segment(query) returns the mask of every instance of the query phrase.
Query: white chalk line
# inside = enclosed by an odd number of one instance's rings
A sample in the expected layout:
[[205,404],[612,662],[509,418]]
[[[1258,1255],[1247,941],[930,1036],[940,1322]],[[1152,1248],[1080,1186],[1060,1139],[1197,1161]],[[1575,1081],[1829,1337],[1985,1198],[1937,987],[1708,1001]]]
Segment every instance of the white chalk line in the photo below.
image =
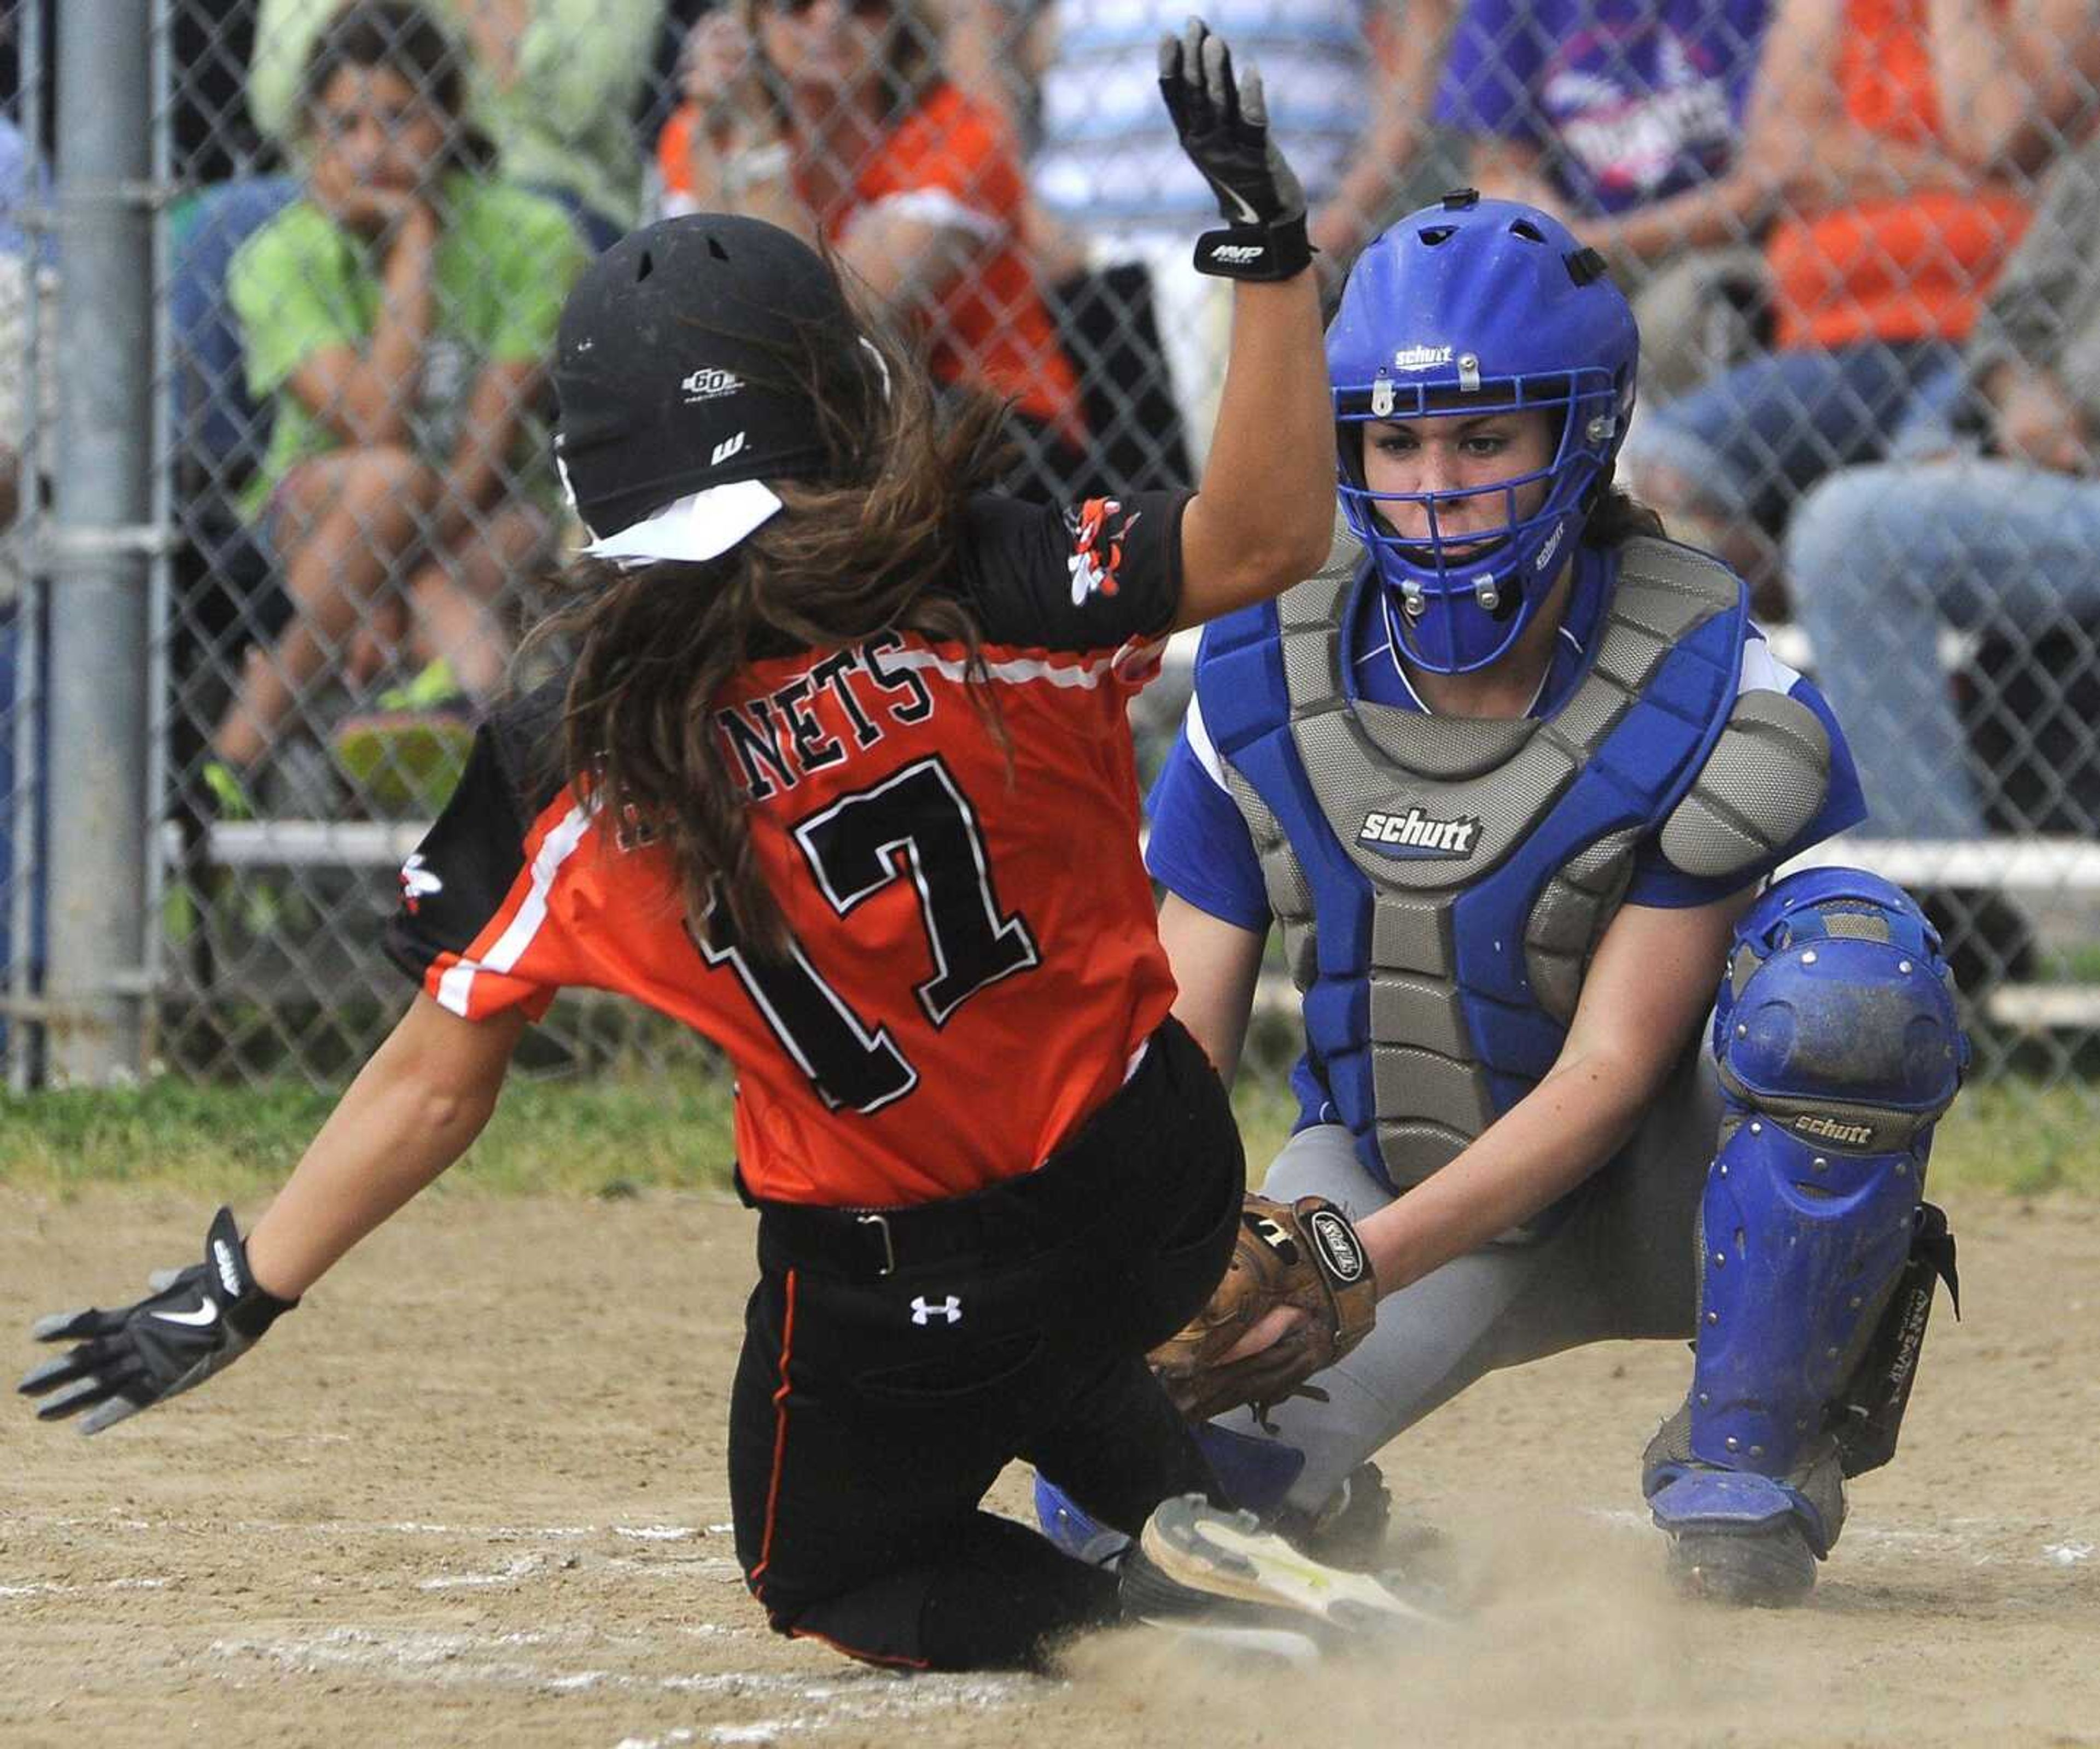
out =
[[0,1600],[40,1596],[69,1595],[101,1591],[151,1590],[163,1588],[170,1583],[167,1579],[155,1577],[126,1577],[82,1584],[36,1582],[18,1584],[0,1583]]
[[615,1556],[598,1559],[585,1570],[573,1556],[551,1569],[545,1556],[528,1554],[513,1561],[499,1571],[442,1575],[418,1581],[417,1588],[427,1592],[511,1585],[553,1570],[611,1572],[649,1579],[681,1581],[699,1578],[742,1583],[742,1570],[736,1561],[725,1558],[687,1557],[655,1561]]
[[[924,1675],[906,1681],[888,1672],[851,1671],[821,1678],[777,1672],[748,1671],[649,1676],[593,1665],[567,1668],[505,1654],[548,1644],[557,1636],[521,1632],[497,1636],[422,1630],[338,1627],[308,1637],[240,1636],[213,1641],[210,1655],[228,1660],[260,1658],[300,1674],[359,1673],[446,1685],[480,1684],[523,1688],[554,1694],[596,1692],[746,1699],[783,1707],[783,1716],[739,1725],[703,1728],[684,1741],[763,1741],[762,1737],[708,1738],[709,1729],[782,1733],[903,1718],[963,1707],[995,1710],[1021,1694],[1026,1678]],[[681,1741],[674,1731],[660,1741]]]
[[542,1557],[528,1555],[510,1562],[502,1571],[492,1574],[470,1574],[441,1576],[418,1581],[417,1589],[432,1591],[488,1587],[511,1583],[539,1572],[545,1564]]
[[[493,1543],[544,1542],[571,1543],[602,1536],[655,1547],[704,1539],[728,1526],[656,1524],[463,1526],[421,1521],[394,1522],[240,1520],[225,1525],[170,1518],[155,1521],[127,1517],[68,1517],[38,1521],[24,1514],[18,1522],[63,1530],[94,1529],[194,1535],[295,1535],[333,1539],[357,1535],[457,1539]],[[611,1554],[593,1561],[591,1569],[654,1579],[679,1581],[697,1579],[742,1583],[742,1567],[730,1557],[678,1555],[656,1560]],[[554,1570],[545,1555],[527,1553],[494,1570],[442,1575],[416,1581],[416,1588],[430,1592],[513,1586]],[[161,1587],[168,1579],[104,1580],[90,1587],[37,1582],[0,1584],[0,1601],[74,1593],[86,1590]],[[579,1564],[572,1556],[558,1570],[571,1570]]]
[[677,1541],[731,1533],[734,1525],[633,1524],[523,1526],[509,1524],[460,1525],[423,1521],[280,1520],[245,1520],[213,1522],[167,1517],[155,1519],[98,1516],[65,1516],[45,1518],[29,1514],[5,1514],[1,1517],[31,1527],[41,1525],[56,1529],[98,1529],[138,1532],[158,1531],[186,1535],[218,1535],[228,1529],[245,1534],[299,1535],[333,1537],[347,1534],[452,1536],[490,1540],[572,1539],[604,1535],[647,1542]]

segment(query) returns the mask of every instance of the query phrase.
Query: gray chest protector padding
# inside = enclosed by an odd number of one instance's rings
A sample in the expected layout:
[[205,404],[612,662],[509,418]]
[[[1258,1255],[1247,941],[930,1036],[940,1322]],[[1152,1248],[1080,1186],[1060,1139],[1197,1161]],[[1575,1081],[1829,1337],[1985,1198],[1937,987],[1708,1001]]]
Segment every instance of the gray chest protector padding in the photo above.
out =
[[[1489,720],[1437,717],[1343,697],[1340,631],[1360,565],[1361,548],[1340,528],[1327,565],[1278,601],[1280,642],[1296,752],[1327,818],[1342,824],[1393,804],[1396,785],[1427,814],[1480,821],[1476,852],[1464,859],[1389,860],[1337,829],[1345,850],[1376,894],[1369,980],[1369,1020],[1381,1150],[1397,1182],[1418,1181],[1480,1133],[1496,1115],[1457,990],[1451,906],[1526,838],[1636,699],[1668,649],[1738,600],[1739,581],[1710,556],[1665,541],[1635,538],[1621,549],[1618,578],[1588,671],[1550,719]],[[1663,851],[1688,873],[1725,876],[1793,838],[1818,806],[1828,775],[1829,744],[1813,713],[1776,693],[1741,696],[1698,781],[1671,814]],[[1591,956],[1626,892],[1640,833],[1630,828],[1601,837],[1549,879],[1512,944],[1542,1009],[1564,1026],[1572,1018]],[[1317,916],[1309,884],[1277,819],[1227,757],[1227,785],[1249,826],[1294,983],[1304,991],[1317,978]]]

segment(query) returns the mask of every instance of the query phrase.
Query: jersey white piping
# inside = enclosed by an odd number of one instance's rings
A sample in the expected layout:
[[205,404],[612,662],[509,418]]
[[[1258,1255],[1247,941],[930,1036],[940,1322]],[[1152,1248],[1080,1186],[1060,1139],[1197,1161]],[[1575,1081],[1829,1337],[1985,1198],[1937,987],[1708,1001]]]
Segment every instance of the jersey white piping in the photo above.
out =
[[463,957],[442,975],[436,996],[440,1005],[463,1018],[470,1018],[472,984],[479,972],[509,973],[523,956],[546,919],[549,897],[559,868],[580,843],[593,818],[593,810],[577,802],[546,837],[532,864],[531,888],[515,915],[484,956],[478,960]]
[[1789,695],[1802,677],[1800,672],[1778,659],[1761,632],[1753,626],[1745,644],[1739,680],[1738,693],[1764,690]]
[[1210,736],[1201,709],[1199,699],[1192,693],[1185,718],[1185,731],[1191,751],[1205,772],[1221,790],[1229,788],[1220,758]]
[[[1114,654],[1077,665],[1057,665],[1030,657],[988,661],[985,667],[989,678],[998,682],[1016,684],[1044,679],[1060,687],[1093,690],[1111,675],[1115,659]],[[942,678],[960,683],[966,680],[968,671],[964,662],[944,657],[931,650],[884,651],[881,658],[885,669],[933,669]]]

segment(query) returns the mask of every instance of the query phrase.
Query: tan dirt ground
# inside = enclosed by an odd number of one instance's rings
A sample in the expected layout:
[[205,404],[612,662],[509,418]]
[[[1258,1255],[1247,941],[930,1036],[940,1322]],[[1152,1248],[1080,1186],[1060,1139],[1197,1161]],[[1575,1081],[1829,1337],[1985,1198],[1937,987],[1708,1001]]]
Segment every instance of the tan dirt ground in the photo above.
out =
[[[1637,1496],[1637,1454],[1683,1389],[1688,1360],[1674,1345],[1599,1348],[1488,1380],[1384,1455],[1401,1511],[1443,1527],[1473,1613],[1458,1628],[1361,1667],[1291,1676],[1219,1669],[1140,1630],[1081,1649],[1070,1681],[888,1676],[766,1634],[733,1564],[723,1474],[723,1409],[750,1270],[750,1218],[732,1205],[660,1194],[619,1204],[435,1199],[373,1239],[241,1366],[201,1393],[91,1441],[36,1426],[19,1402],[0,1414],[0,1744],[573,1745],[603,1749],[735,1743],[1107,1749],[1107,1746],[1724,1743],[2100,1744],[2100,1207],[1958,1201],[1966,1324],[1939,1309],[1899,1462],[1856,1486],[1852,1522],[1807,1611],[1739,1615],[1674,1605]],[[165,1195],[99,1190],[66,1205],[0,1189],[0,1330],[20,1333],[38,1312],[130,1294],[147,1270],[194,1256],[209,1211]],[[995,1499],[1024,1512],[1026,1473],[1013,1472]]]

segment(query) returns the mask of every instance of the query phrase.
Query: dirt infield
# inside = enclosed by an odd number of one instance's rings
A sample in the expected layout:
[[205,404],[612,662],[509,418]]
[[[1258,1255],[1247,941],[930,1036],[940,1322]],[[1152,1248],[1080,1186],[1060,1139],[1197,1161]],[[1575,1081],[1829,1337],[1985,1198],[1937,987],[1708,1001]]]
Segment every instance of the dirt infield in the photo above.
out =
[[[1957,1203],[1966,1324],[1939,1314],[1899,1463],[1856,1486],[1852,1522],[1808,1612],[1736,1616],[1674,1607],[1637,1497],[1635,1461],[1645,1437],[1683,1387],[1683,1351],[1664,1345],[1598,1349],[1489,1380],[1385,1454],[1401,1510],[1448,1531],[1450,1568],[1475,1607],[1461,1627],[1367,1668],[1286,1680],[1210,1668],[1140,1632],[1083,1648],[1070,1681],[889,1677],[765,1634],[741,1587],[727,1532],[721,1422],[749,1267],[749,1218],[732,1205],[660,1195],[610,1204],[449,1199],[411,1212],[354,1256],[256,1355],[203,1393],[90,1442],[35,1426],[19,1402],[0,1416],[0,1744],[579,1745],[597,1749],[740,1743],[1107,1749],[1111,1744],[2100,1742],[2100,1209],[2089,1204]],[[35,1313],[130,1291],[146,1270],[192,1255],[209,1211],[163,1198],[103,1191],[64,1207],[0,1190],[0,1329],[19,1333]],[[996,1498],[1020,1512],[1026,1477],[1015,1472]],[[11,1376],[36,1357],[11,1335]]]

